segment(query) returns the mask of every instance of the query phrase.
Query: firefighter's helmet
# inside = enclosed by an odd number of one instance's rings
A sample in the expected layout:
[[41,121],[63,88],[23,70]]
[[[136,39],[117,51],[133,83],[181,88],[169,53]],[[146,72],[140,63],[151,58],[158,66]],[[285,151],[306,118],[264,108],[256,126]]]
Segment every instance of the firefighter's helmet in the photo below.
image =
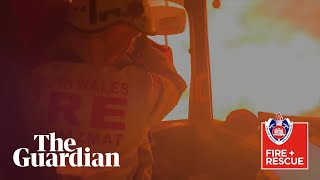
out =
[[67,22],[77,29],[86,32],[94,32],[101,31],[113,24],[121,22],[129,24],[135,27],[140,31],[149,35],[155,34],[154,24],[150,8],[150,6],[146,0],[68,0],[71,4],[69,13],[68,15]]

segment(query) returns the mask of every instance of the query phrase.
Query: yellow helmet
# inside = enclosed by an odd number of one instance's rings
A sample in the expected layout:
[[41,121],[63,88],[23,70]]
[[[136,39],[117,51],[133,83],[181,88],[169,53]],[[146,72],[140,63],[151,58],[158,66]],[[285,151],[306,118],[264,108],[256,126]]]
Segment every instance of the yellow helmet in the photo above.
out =
[[150,10],[150,6],[146,0],[72,0],[68,0],[71,4],[67,20],[67,22],[77,29],[81,31],[88,32],[94,32],[101,31],[113,24],[121,22],[129,24],[133,26],[142,32],[149,35],[153,35],[155,32],[155,27],[153,19]]

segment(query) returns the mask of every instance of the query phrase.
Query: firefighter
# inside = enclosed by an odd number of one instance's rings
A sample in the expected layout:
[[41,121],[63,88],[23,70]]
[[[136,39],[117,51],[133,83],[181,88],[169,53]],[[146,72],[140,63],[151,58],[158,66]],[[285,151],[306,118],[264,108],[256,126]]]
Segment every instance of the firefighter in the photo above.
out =
[[70,4],[67,17],[61,35],[50,46],[43,57],[45,62],[32,68],[22,79],[24,98],[23,113],[29,123],[27,128],[32,134],[40,133],[56,132],[56,136],[63,138],[74,138],[80,147],[89,147],[91,152],[97,152],[101,153],[116,152],[120,153],[120,168],[69,167],[57,168],[57,173],[64,179],[80,178],[93,180],[98,179],[151,179],[151,167],[152,159],[150,155],[150,148],[146,138],[148,131],[162,120],[177,104],[182,94],[186,88],[186,84],[174,67],[172,60],[167,54],[168,49],[160,48],[147,39],[143,48],[139,48],[139,53],[132,54],[137,39],[155,34],[153,21],[148,3],[144,0],[119,0],[115,1],[97,0],[72,0]]

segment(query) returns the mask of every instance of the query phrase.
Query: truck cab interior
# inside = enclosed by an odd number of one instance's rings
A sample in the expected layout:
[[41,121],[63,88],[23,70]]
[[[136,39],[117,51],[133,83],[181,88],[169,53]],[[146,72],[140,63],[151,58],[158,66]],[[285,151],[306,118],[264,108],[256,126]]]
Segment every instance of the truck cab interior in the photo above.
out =
[[[309,99],[317,99],[318,102],[304,100],[303,104],[308,103],[314,105],[307,105],[305,110],[294,100],[281,103],[281,99],[286,100],[285,94],[277,93],[272,97],[273,103],[262,102],[255,107],[248,102],[246,96],[252,99],[260,94],[254,91],[262,91],[261,95],[267,98],[256,98],[267,101],[271,93],[263,92],[264,87],[278,87],[281,92],[281,86],[288,84],[290,88],[298,87],[300,82],[292,85],[290,79],[295,78],[299,81],[304,78],[315,80],[320,71],[316,70],[308,76],[297,78],[291,73],[294,77],[285,79],[283,75],[275,73],[283,82],[277,82],[277,77],[272,73],[283,70],[294,71],[298,69],[312,69],[312,65],[319,65],[319,61],[309,56],[302,65],[295,65],[297,59],[292,59],[292,65],[288,62],[277,64],[276,58],[282,59],[282,55],[295,50],[294,43],[303,46],[307,42],[299,41],[299,35],[289,38],[289,47],[277,50],[277,46],[283,46],[283,36],[292,30],[277,28],[278,22],[271,18],[267,19],[269,13],[277,9],[269,3],[262,1],[245,1],[241,2],[229,0],[224,1],[214,0],[169,0],[161,6],[181,7],[181,15],[173,15],[178,19],[175,24],[178,28],[167,26],[167,32],[149,38],[172,48],[174,60],[178,70],[189,84],[188,92],[183,96],[178,105],[165,119],[160,126],[153,129],[151,141],[155,158],[154,173],[154,179],[285,179],[290,177],[290,173],[286,177],[274,171],[262,171],[260,159],[260,124],[283,109],[286,116],[295,121],[309,122],[309,141],[319,149],[320,145],[319,91],[315,90],[320,84],[315,82],[308,85],[316,88],[310,92],[314,95]],[[247,34],[242,37],[235,36],[241,29],[234,19],[242,22],[246,28]],[[269,73],[260,69],[266,65],[269,69],[270,74],[260,75],[253,75],[260,73]],[[174,42],[184,40],[187,47],[182,48]],[[284,24],[300,20],[283,18]],[[308,36],[310,30],[301,28],[297,29]],[[228,104],[232,108],[221,109],[223,103]],[[271,54],[283,50],[279,57]],[[308,97],[302,93],[298,94],[287,93],[293,95]],[[274,42],[273,49],[265,44]],[[320,176],[317,174],[309,177],[313,179]],[[182,16],[182,9],[186,12],[186,17]],[[180,32],[185,23],[185,32]],[[260,51],[255,55],[249,51]],[[289,9],[291,1],[286,1]],[[269,5],[263,9],[263,3]],[[285,59],[293,58],[283,55]],[[269,91],[273,88],[266,88],[265,91]],[[262,30],[269,26],[270,30]],[[240,91],[248,91],[241,95]],[[187,18],[186,22],[179,19]],[[229,96],[222,99],[221,96]],[[218,101],[230,101],[222,103]],[[232,40],[229,36],[234,36]],[[247,54],[252,54],[249,58]],[[235,105],[234,101],[239,101]]]

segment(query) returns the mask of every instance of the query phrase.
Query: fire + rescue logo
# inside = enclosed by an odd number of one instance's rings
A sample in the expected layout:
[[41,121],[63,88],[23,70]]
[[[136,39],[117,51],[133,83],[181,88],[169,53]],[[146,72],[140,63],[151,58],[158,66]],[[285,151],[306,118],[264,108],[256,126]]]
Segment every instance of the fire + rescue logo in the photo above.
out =
[[304,170],[308,169],[308,122],[293,122],[288,118],[284,118],[280,113],[276,115],[275,114],[275,118],[270,118],[266,121],[261,123],[261,169],[266,170],[298,170],[296,169]]
[[265,123],[265,129],[268,136],[271,141],[278,145],[282,145],[284,143],[289,139],[292,132],[293,126],[293,122],[292,122],[287,118],[284,119],[282,115],[279,113],[276,117],[275,119],[271,118],[266,122]]

